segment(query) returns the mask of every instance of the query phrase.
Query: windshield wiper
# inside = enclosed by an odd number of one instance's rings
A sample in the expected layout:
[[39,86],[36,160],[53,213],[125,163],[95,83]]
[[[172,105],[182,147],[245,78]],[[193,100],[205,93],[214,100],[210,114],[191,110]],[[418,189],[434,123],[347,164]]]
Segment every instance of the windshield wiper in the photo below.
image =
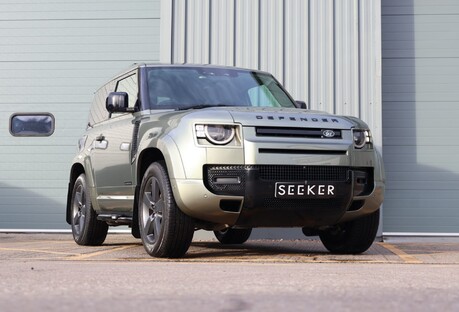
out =
[[223,104],[219,103],[220,104],[200,104],[188,106],[183,107],[179,107],[175,110],[182,110],[197,109],[201,109],[211,107],[234,107],[238,105]]

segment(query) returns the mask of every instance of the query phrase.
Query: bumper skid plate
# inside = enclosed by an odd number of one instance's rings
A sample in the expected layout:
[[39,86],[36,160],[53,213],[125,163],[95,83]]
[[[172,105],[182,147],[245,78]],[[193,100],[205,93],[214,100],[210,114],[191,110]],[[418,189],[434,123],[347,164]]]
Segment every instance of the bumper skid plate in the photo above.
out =
[[[362,186],[355,182],[361,180],[362,170],[348,167],[306,166],[209,166],[204,168],[204,174],[207,188],[214,193],[224,195],[233,195],[244,196],[244,202],[236,225],[243,227],[315,227],[335,224],[346,212],[352,203],[352,199],[355,193],[361,193]],[[232,177],[233,184],[220,184],[216,181],[225,181],[225,177]],[[373,184],[372,175],[368,173],[366,183]]]

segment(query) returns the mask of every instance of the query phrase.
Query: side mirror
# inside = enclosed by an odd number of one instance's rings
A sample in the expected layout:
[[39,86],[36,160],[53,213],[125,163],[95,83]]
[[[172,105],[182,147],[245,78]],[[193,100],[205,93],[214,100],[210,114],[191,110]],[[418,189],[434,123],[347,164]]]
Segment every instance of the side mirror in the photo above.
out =
[[127,112],[129,103],[128,98],[128,94],[125,92],[110,92],[106,100],[106,108],[110,115],[110,117],[112,113],[124,112]]
[[295,101],[295,106],[300,109],[309,109],[307,104],[303,101]]

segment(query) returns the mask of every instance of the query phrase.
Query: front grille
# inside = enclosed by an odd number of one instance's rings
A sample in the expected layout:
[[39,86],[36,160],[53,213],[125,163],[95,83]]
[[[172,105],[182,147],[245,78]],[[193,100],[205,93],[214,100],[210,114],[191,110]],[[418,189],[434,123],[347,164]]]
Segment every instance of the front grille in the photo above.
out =
[[[247,178],[249,174],[254,179],[264,182],[280,182],[303,181],[340,182],[349,181],[351,168],[343,166],[318,166],[274,165],[250,165],[246,166],[242,165],[208,165],[204,167],[204,182],[207,188],[214,193],[220,195],[234,195],[243,196],[245,193]],[[237,178],[240,182],[236,184],[221,184],[217,183],[217,178]]]
[[350,167],[336,166],[296,166],[274,165],[270,165],[268,166],[258,166],[260,175],[260,179],[267,181],[285,182],[294,181],[317,181],[340,182],[348,181]]
[[262,137],[279,137],[302,138],[307,138],[330,139],[342,139],[342,134],[341,130],[334,129],[308,128],[292,128],[270,127],[256,127],[255,131],[257,136]]
[[316,150],[294,149],[285,149],[265,148],[261,148],[257,150],[261,154],[276,154],[289,155],[287,154],[294,155],[346,155],[348,151],[344,150],[345,151],[338,150]]

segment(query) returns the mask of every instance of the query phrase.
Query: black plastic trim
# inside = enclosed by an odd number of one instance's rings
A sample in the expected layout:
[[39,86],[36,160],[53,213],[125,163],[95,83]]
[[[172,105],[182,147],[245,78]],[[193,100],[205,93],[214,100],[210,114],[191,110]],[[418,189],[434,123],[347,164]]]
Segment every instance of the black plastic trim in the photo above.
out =
[[314,155],[346,155],[348,151],[343,151],[321,150],[300,150],[284,149],[262,148],[260,148],[259,151],[260,154],[293,154]]
[[[266,137],[294,137],[309,138],[332,139],[342,139],[342,131],[337,129],[332,129],[310,128],[291,128],[269,127],[256,127],[256,135]],[[322,134],[326,130],[331,130],[336,134],[332,137],[327,137]]]

